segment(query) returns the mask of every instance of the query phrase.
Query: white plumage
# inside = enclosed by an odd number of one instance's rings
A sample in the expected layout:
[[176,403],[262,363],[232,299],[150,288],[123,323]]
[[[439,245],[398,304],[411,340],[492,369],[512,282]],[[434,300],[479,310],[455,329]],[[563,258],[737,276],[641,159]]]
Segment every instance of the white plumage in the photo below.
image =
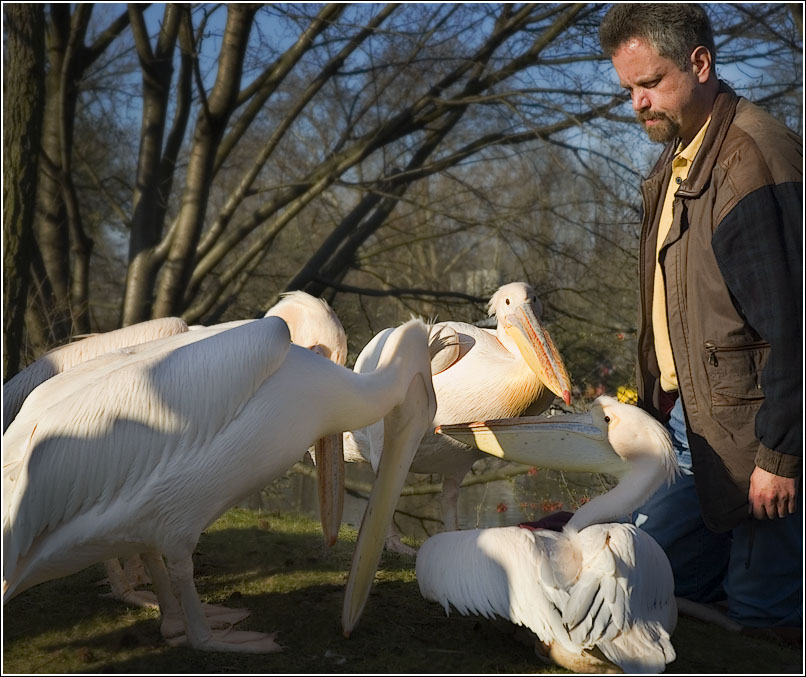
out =
[[3,433],[16,416],[26,398],[38,385],[56,375],[97,356],[127,346],[143,343],[158,338],[188,331],[188,325],[177,316],[152,320],[109,332],[95,334],[81,340],[58,347],[46,353],[6,382],[3,386]]
[[611,452],[602,446],[598,460],[594,452],[600,441],[592,425],[580,426],[578,417],[501,422],[442,428],[445,433],[467,440],[466,430],[476,437],[480,446],[506,456],[513,449],[518,460],[546,467],[580,469],[580,463],[573,460],[577,444],[591,471],[608,468],[622,477],[616,488],[586,503],[577,512],[562,532],[512,527],[441,533],[429,538],[418,552],[416,574],[422,595],[449,610],[451,605],[461,613],[503,618],[534,631],[553,660],[575,672],[606,671],[616,666],[627,673],[659,673],[676,657],[670,638],[677,620],[672,571],[665,553],[649,535],[629,523],[609,523],[639,506],[663,481],[671,482],[676,471],[675,458],[665,429],[640,409],[603,396],[595,402],[591,422],[604,430]]
[[[497,318],[496,330],[481,328],[463,322],[442,322],[431,328],[433,382],[437,398],[436,425],[519,416],[525,412],[538,413],[547,408],[556,395],[570,402],[570,384],[564,364],[552,340],[539,321],[543,309],[533,289],[525,283],[517,282],[502,286],[491,298],[488,305],[489,314]],[[442,510],[445,529],[458,529],[457,503],[460,484],[472,465],[485,455],[462,443],[428,432],[423,438],[411,467],[411,472],[443,474]],[[363,456],[377,471],[377,459],[384,440],[383,422],[379,422],[368,429],[353,431],[345,435],[345,456],[349,461]],[[357,372],[373,366],[374,357],[390,329],[374,337],[360,353],[354,368]]]
[[[291,343],[287,324],[276,317],[199,329],[97,357],[45,382],[28,398],[2,440],[14,460],[3,467],[3,549],[4,601],[37,583],[77,571],[96,561],[143,552],[165,558],[171,580],[154,580],[162,608],[161,589],[170,584],[181,601],[189,645],[209,650],[270,651],[279,649],[270,636],[231,631],[224,636],[212,634],[195,590],[191,557],[201,531],[228,508],[269,483],[294,463],[305,448],[321,436],[368,424],[406,404],[413,392],[423,392],[422,405],[408,411],[408,420],[420,422],[420,435],[430,421],[435,407],[428,360],[427,331],[422,323],[411,321],[396,331],[373,374],[358,375]],[[391,455],[399,452],[390,441]]]
[[[49,351],[6,383],[3,390],[4,431],[16,416],[23,402],[36,387],[45,381],[103,354],[122,350],[131,353],[135,346],[163,337],[187,332],[189,328],[181,318],[167,317],[147,321],[104,333],[96,334]],[[264,317],[281,317],[288,325],[292,342],[315,352],[340,365],[346,364],[347,342],[346,334],[336,314],[325,301],[301,291],[283,293],[280,301],[267,311]],[[108,596],[136,606],[157,606],[157,599],[151,592],[134,589],[137,584],[150,581],[138,556],[132,556],[122,568],[116,558],[104,562],[111,591]],[[214,625],[228,625],[243,619],[249,614],[245,609],[235,610],[205,605],[205,612]],[[77,386],[83,383],[77,373],[71,377],[65,377],[60,389],[51,391],[39,400],[44,407],[54,398],[62,397],[63,388],[70,388],[72,379]],[[342,442],[340,434],[331,439],[317,441],[318,448]],[[334,524],[328,527],[337,534],[341,515],[340,505],[333,515]],[[90,369],[103,371],[106,367],[104,361],[96,361]],[[4,444],[2,465],[7,466],[12,460],[7,454]],[[343,491],[343,479],[335,483],[334,491]],[[206,329],[201,325],[195,325],[192,330]],[[335,539],[331,533],[325,536],[331,542]],[[234,326],[244,322],[234,322],[223,326]],[[168,622],[169,633],[176,631]],[[152,565],[161,565],[152,559]]]
[[313,296],[302,291],[294,291],[281,294],[281,300],[266,312],[265,317],[275,316],[284,319],[289,327],[292,343],[309,349],[342,366],[346,363],[348,349],[346,333],[337,315],[325,300]]

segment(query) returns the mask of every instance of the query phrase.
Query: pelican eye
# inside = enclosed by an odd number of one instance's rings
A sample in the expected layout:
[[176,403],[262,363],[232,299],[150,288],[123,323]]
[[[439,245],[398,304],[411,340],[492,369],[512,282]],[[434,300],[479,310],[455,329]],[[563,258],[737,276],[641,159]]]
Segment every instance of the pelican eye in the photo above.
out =
[[505,300],[506,305],[510,305],[510,301],[508,298],[506,299]]
[[606,415],[604,418],[604,420],[606,423],[610,423],[611,421],[611,417]]

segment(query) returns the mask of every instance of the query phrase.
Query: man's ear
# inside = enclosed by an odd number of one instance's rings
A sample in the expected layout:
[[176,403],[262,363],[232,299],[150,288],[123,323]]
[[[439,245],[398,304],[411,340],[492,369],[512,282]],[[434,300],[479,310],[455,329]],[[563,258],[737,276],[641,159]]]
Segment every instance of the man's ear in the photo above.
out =
[[695,48],[690,57],[692,71],[701,84],[707,82],[711,74],[713,65],[710,52],[705,46],[699,46]]

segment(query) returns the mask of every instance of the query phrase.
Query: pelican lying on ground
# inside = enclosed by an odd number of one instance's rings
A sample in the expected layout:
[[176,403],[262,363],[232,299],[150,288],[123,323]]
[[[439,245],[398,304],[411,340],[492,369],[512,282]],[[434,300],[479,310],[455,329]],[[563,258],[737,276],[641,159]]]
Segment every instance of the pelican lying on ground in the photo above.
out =
[[653,538],[630,523],[612,523],[639,506],[665,482],[672,483],[677,471],[676,458],[664,427],[639,408],[602,395],[594,403],[586,423],[580,416],[536,417],[441,427],[441,432],[499,457],[541,467],[607,473],[621,478],[617,487],[581,506],[561,532],[523,529],[518,526],[436,534],[425,542],[417,555],[416,574],[423,597],[441,603],[448,613],[452,604],[462,614],[475,613],[490,618],[499,616],[530,629],[539,639],[537,650],[573,672],[622,671],[632,673],[659,673],[676,657],[670,638],[677,620],[673,575],[667,557]]
[[[496,330],[491,330],[460,322],[440,322],[431,327],[431,340],[442,347],[432,360],[433,381],[438,406],[434,424],[439,425],[519,416],[528,410],[534,414],[544,411],[557,395],[570,404],[570,381],[561,357],[548,333],[541,325],[542,307],[534,291],[528,284],[517,282],[502,286],[490,299],[487,312],[498,320]],[[417,473],[439,473],[444,477],[441,500],[444,529],[458,529],[457,503],[460,484],[471,466],[485,455],[457,441],[428,432],[424,437],[410,470]],[[354,431],[345,435],[345,450],[348,454],[355,449],[376,468],[384,437],[383,423],[379,422],[368,429]],[[373,367],[377,352],[390,328],[376,336],[361,352],[354,367],[355,371]],[[395,549],[407,551],[397,540],[389,544]]]
[[[196,649],[269,653],[280,648],[269,635],[231,630],[221,634],[210,630],[193,582],[192,554],[202,530],[231,506],[266,485],[293,464],[312,441],[343,430],[362,427],[386,415],[387,426],[395,432],[385,444],[383,465],[390,468],[387,486],[400,489],[411,457],[436,408],[431,380],[426,327],[419,321],[408,322],[390,337],[375,372],[358,375],[292,343],[284,320],[271,317],[204,328],[132,347],[124,353],[107,353],[47,381],[28,398],[3,438],[17,461],[3,468],[3,579],[4,603],[27,588],[109,558],[143,553],[149,566],[164,555],[168,576],[157,566],[151,572],[163,616],[184,614],[187,643]],[[348,600],[357,620],[368,594],[392,510],[374,488],[356,548],[357,575],[351,575]],[[179,597],[181,608],[165,608],[176,603],[170,589]]]

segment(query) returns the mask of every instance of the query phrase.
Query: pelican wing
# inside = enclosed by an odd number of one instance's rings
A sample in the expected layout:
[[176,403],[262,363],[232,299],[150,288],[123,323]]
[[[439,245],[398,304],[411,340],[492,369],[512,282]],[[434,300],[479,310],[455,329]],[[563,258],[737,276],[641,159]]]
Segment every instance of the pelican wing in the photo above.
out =
[[[604,559],[612,559],[616,572],[614,577],[616,598],[610,607],[611,627],[620,629],[618,633],[604,632],[597,644],[607,658],[618,665],[627,673],[660,673],[676,656],[670,637],[677,624],[677,608],[675,599],[673,574],[667,557],[655,540],[645,532],[630,524],[612,524],[601,527],[607,529],[607,555]],[[579,532],[582,536],[593,528],[589,527]],[[594,554],[594,560],[602,558]],[[603,589],[602,598],[607,597]]]
[[[567,595],[554,577],[550,550],[541,539],[536,539],[531,531],[517,527],[446,532],[430,537],[417,552],[416,574],[421,593],[427,599],[439,602],[449,614],[451,605],[464,615],[478,614],[488,618],[501,617],[529,628],[545,642],[563,631],[561,605]],[[556,541],[555,532],[547,532],[548,541]]]
[[[145,339],[147,335],[140,325],[132,325],[140,331],[126,333],[122,330],[98,336],[98,338],[115,334],[121,339],[126,338],[121,345],[114,346],[115,342],[108,341],[104,344],[108,349],[93,357],[92,351],[83,350],[82,354],[89,358],[53,376],[34,389],[23,403],[13,422],[13,427],[5,432],[2,453],[4,494],[8,495],[7,481],[14,481],[26,449],[25,439],[33,428],[39,425],[43,412],[58,402],[82,392],[88,385],[119,369],[143,360],[159,358],[172,350],[195,343],[227,330],[252,322],[252,320],[231,322],[184,332],[178,331],[172,334],[166,331],[176,323],[157,325],[165,330],[165,335],[136,343],[137,337]],[[127,343],[130,338],[134,343]]]
[[[24,446],[22,450],[11,450],[17,460],[4,469],[3,487],[14,487],[3,495],[3,540],[4,580],[11,582],[18,560],[26,554],[39,535],[80,514],[95,510],[99,515],[114,497],[135,489],[173,463],[184,462],[174,457],[179,450],[189,457],[233,418],[260,386],[283,363],[291,345],[287,324],[275,317],[241,324],[227,331],[199,330],[149,343],[149,349],[117,356],[116,360],[100,357],[103,368],[91,370],[85,362],[80,384],[74,384],[69,393],[34,416],[17,417],[4,438],[4,443]],[[194,439],[187,439],[186,430],[194,430]],[[56,378],[40,386],[45,391]]]
[[676,655],[669,639],[676,622],[672,573],[667,559],[654,540],[630,524],[593,525],[579,532],[572,530],[559,534],[548,531],[533,532],[517,527],[442,533],[427,539],[418,554],[416,570],[422,596],[442,604],[447,613],[452,605],[462,614],[478,614],[489,618],[499,616],[530,629],[547,645],[558,641],[568,652],[580,654],[597,646],[607,658],[627,672],[660,672]]

